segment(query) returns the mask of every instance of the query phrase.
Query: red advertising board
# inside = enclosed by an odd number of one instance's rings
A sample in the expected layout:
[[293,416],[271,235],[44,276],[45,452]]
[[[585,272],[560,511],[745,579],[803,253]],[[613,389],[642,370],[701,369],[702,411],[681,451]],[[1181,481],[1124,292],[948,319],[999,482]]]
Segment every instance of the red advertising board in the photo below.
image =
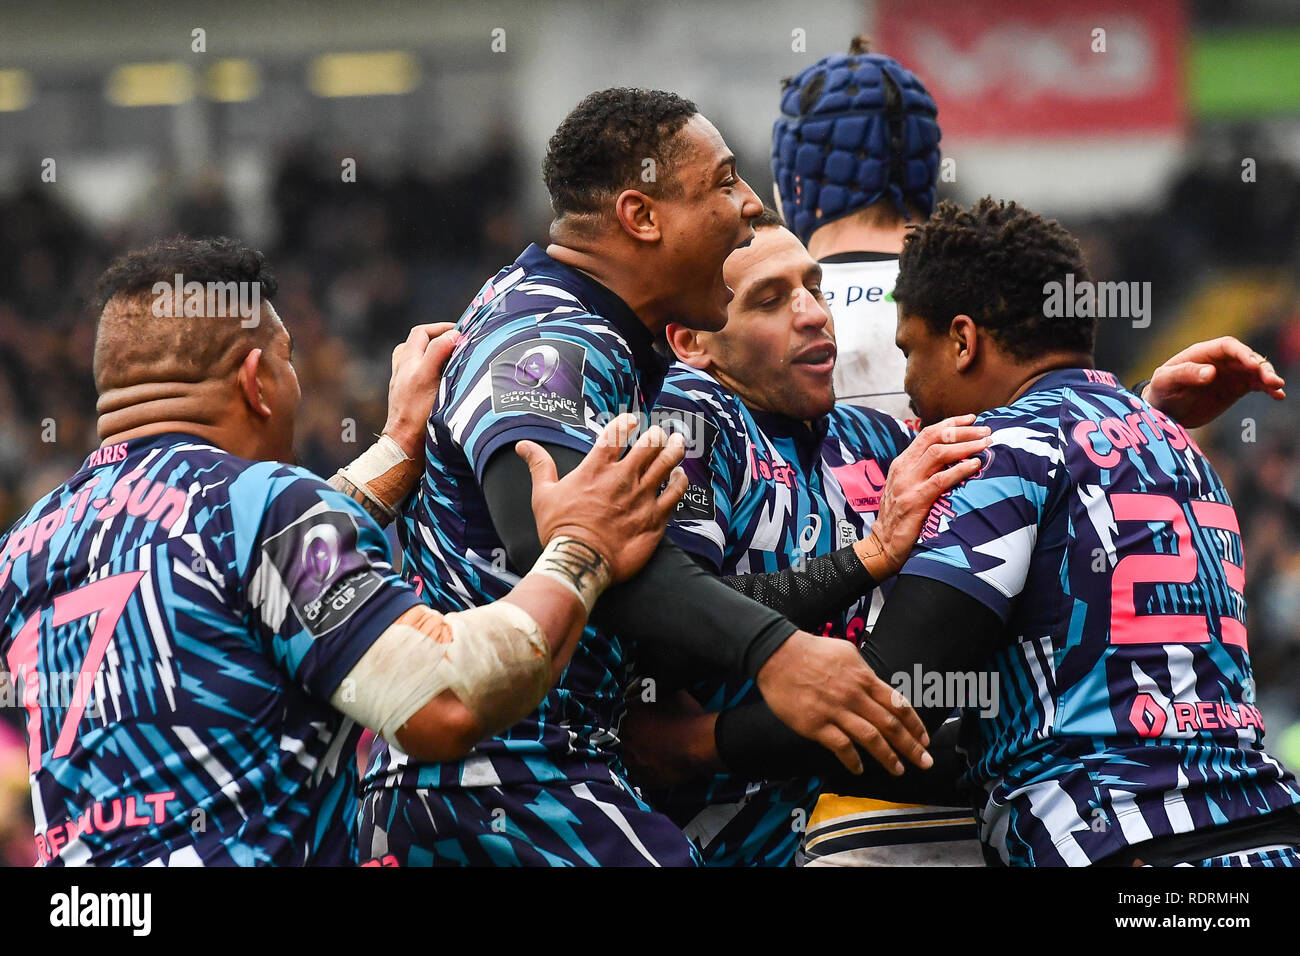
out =
[[1187,18],[1184,0],[1072,0],[1060,3],[1041,0],[878,0],[872,49],[895,57],[920,77],[939,105],[939,122],[946,137],[1011,137],[1173,132],[1182,130],[1184,111],[1183,55],[1187,39]]

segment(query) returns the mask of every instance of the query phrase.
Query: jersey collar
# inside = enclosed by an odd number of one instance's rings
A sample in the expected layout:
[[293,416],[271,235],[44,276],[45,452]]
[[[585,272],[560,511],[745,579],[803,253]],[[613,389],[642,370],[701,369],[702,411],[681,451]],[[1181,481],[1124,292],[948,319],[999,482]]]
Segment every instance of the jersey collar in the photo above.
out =
[[96,448],[83,460],[82,471],[120,462],[127,457],[153,445],[172,444],[185,442],[214,447],[210,441],[194,434],[179,432],[164,432],[151,434]]
[[1113,374],[1079,367],[1055,369],[1046,373],[1038,379],[1023,392],[1021,397],[1035,392],[1079,385],[1104,385],[1103,381],[1098,379],[1098,374],[1119,380]]
[[592,313],[607,319],[628,343],[643,391],[657,393],[671,361],[655,350],[655,338],[633,311],[616,293],[583,272],[551,258],[538,244],[533,243],[516,259],[516,264],[531,274],[540,275],[559,280],[571,288],[576,287],[581,300]]
[[815,455],[828,434],[829,426],[829,416],[823,416],[810,422],[806,422],[774,413],[756,410],[745,406],[757,426],[769,437],[792,439],[802,458],[810,458]]
[[892,253],[868,251],[848,251],[825,256],[818,260],[819,263],[826,264],[884,261],[896,261],[900,258],[898,253]]

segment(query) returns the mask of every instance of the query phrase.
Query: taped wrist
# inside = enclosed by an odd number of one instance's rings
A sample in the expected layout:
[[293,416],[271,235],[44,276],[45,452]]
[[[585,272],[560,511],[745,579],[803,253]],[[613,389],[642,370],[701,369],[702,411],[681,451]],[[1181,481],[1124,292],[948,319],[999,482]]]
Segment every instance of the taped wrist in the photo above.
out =
[[487,736],[494,736],[520,721],[534,710],[549,691],[551,682],[551,650],[545,634],[535,620],[523,609],[506,601],[498,601],[488,605],[445,615],[453,637],[445,662],[450,668],[447,686],[476,718]]
[[499,602],[445,616],[422,606],[413,609],[384,631],[330,697],[331,705],[364,726],[373,729],[391,743],[397,743],[396,734],[416,712],[445,690],[452,690],[489,737],[507,728],[535,709],[550,688],[550,647],[539,625],[521,608],[507,602]]
[[543,575],[558,581],[575,594],[583,604],[589,616],[600,595],[610,583],[611,573],[608,563],[598,551],[579,539],[560,535],[551,539],[529,573]]
[[802,629],[817,631],[829,620],[840,614],[876,586],[876,582],[863,564],[852,545],[826,555],[806,561],[801,571],[789,568],[779,572],[727,576],[722,579],[728,586],[755,601],[779,612]]
[[387,435],[381,435],[378,440],[352,462],[340,469],[330,481],[332,485],[355,499],[383,525],[392,521],[401,502],[414,488],[421,471],[419,463],[408,457],[398,444]]

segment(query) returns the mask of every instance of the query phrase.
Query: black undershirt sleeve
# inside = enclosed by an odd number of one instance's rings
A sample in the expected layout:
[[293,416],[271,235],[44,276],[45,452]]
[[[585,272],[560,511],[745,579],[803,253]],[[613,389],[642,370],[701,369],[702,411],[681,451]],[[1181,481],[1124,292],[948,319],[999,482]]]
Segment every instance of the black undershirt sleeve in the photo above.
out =
[[[750,600],[696,564],[686,552],[666,540],[662,541],[643,569],[630,580],[609,588],[598,600],[591,621],[650,650],[658,660],[672,660],[675,668],[717,670],[753,677],[772,654],[797,628],[777,612]],[[531,507],[531,477],[526,463],[507,446],[492,456],[484,470],[482,488],[490,515],[515,573],[526,573],[542,552]],[[570,448],[542,443],[562,476],[577,467],[584,455]]]
[[[953,795],[947,790],[963,763],[951,746],[955,731],[938,732],[951,713],[951,707],[915,707],[931,736],[936,766],[924,772],[904,761],[905,771],[901,777],[892,776],[865,751],[860,752],[865,771],[861,776],[848,773],[830,751],[790,731],[762,702],[722,711],[714,732],[719,755],[728,771],[749,779],[777,779],[810,775],[823,776],[825,789],[838,793],[928,803],[951,803]],[[971,672],[986,664],[1006,638],[1001,619],[983,603],[952,586],[922,576],[900,575],[861,654],[882,680],[900,671],[912,674],[918,665],[923,673]]]
[[[726,585],[753,600],[778,612],[797,626],[813,633],[820,633],[827,621],[832,620],[875,587],[876,583],[850,545],[833,553],[807,561],[801,570],[789,569],[778,572],[731,575],[720,578]],[[644,647],[638,653],[637,676],[654,678],[661,690],[673,690],[710,677],[723,678],[726,673],[715,668],[703,668],[695,659],[671,658],[658,654],[654,648]],[[718,569],[707,559],[698,555],[691,555],[696,564],[711,575],[716,575]]]
[[851,545],[826,555],[807,560],[801,569],[788,568],[779,572],[723,576],[722,580],[730,587],[757,602],[777,611],[803,629],[818,632],[827,621],[836,617],[876,587],[877,583],[865,567]]

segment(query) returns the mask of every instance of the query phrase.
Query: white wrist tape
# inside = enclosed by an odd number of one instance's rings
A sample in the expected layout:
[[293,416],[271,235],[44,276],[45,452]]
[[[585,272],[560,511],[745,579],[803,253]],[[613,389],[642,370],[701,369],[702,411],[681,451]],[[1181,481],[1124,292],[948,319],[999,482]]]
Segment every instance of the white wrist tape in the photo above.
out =
[[509,727],[534,710],[550,688],[550,647],[540,627],[527,612],[515,605],[500,601],[485,606],[442,616],[426,609],[427,613],[442,618],[441,640],[409,624],[395,623],[385,630],[336,689],[329,702],[337,709],[396,745],[396,734],[414,714],[445,690],[451,689],[490,737]]
[[391,743],[397,744],[395,733],[419,710],[449,686],[444,664],[449,643],[442,642],[409,624],[396,622],[382,632],[331,696],[330,704],[361,725],[370,728]]
[[600,553],[584,542],[569,536],[557,536],[550,541],[529,573],[544,575],[561,583],[579,597],[589,616],[597,599],[610,582],[610,568]]
[[399,445],[387,435],[382,435],[354,461],[339,470],[339,474],[354,485],[375,505],[391,517],[395,515],[397,507],[414,486],[420,472],[418,464],[406,455]]
[[534,711],[551,687],[551,650],[545,634],[535,620],[523,609],[506,601],[498,602],[445,616],[454,636],[444,663],[450,675],[448,686],[479,721],[487,737],[502,732]]

